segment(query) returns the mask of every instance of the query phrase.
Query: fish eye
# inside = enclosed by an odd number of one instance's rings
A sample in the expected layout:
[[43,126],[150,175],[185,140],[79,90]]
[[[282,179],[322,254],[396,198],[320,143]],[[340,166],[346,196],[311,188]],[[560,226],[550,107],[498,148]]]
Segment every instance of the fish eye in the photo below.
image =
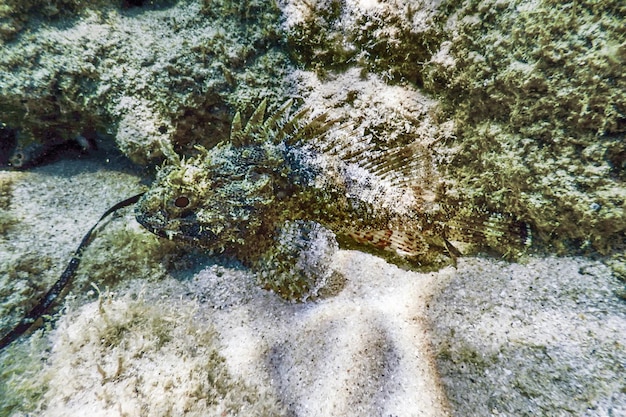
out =
[[180,196],[174,200],[174,205],[179,208],[183,208],[187,207],[190,203],[190,199],[185,196]]

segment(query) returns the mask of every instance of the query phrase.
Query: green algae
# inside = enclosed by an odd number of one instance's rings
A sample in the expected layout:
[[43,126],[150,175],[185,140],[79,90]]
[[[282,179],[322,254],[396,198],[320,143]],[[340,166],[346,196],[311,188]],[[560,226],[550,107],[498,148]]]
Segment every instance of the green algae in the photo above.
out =
[[39,299],[48,289],[47,284],[50,280],[51,271],[54,266],[53,260],[48,256],[44,256],[40,253],[19,251],[12,248],[1,252],[0,263],[0,297],[3,301],[0,307],[0,325],[3,335],[11,329],[38,303]]
[[32,21],[26,25],[31,29],[5,45],[0,60],[0,98],[2,114],[0,121],[18,131],[18,150],[63,142],[91,132],[114,134],[119,148],[135,161],[143,164],[161,156],[158,141],[172,141],[182,148],[200,143],[210,147],[222,138],[233,108],[251,108],[263,96],[282,99],[286,87],[285,76],[289,63],[281,45],[279,10],[272,2],[189,2],[171,4],[147,2],[140,7],[122,7],[118,2],[85,6],[80,19],[60,19],[41,26]]
[[457,148],[458,152],[444,169],[451,181],[445,197],[451,200],[512,214],[531,223],[540,238],[559,252],[591,248],[604,254],[622,246],[626,224],[626,189],[624,173],[626,157],[626,77],[622,71],[626,60],[626,6],[620,1],[530,2],[473,1],[449,2],[457,7],[450,21],[452,32],[438,54],[426,65],[425,87],[441,100],[442,117],[452,118],[456,124],[456,137],[444,146]]
[[181,256],[182,250],[179,246],[169,240],[159,239],[155,236],[148,233],[127,216],[124,222],[111,222],[99,231],[93,242],[84,254],[77,279],[77,285],[87,287],[91,281],[101,287],[114,287],[128,280],[137,278],[152,281],[162,279],[166,273],[168,266]]
[[[193,319],[198,306],[193,302],[175,302],[171,300],[151,300],[110,297],[103,295],[96,305],[87,306],[88,310],[75,312],[72,323],[66,320],[62,325],[69,326],[69,336],[62,336],[52,352],[45,370],[49,378],[54,378],[70,369],[75,371],[75,376],[88,390],[82,396],[85,401],[96,405],[101,409],[126,409],[131,415],[147,409],[150,415],[171,415],[178,414],[201,415],[239,415],[245,410],[245,415],[262,416],[277,416],[283,414],[272,396],[232,375],[221,352],[217,333],[212,325]],[[61,398],[45,405],[51,409],[68,407]],[[92,371],[95,367],[98,372],[97,377]],[[172,367],[168,361],[178,364]],[[173,392],[177,395],[166,395]]]
[[[103,293],[99,300],[87,305],[76,311],[68,311],[61,320],[54,345],[48,346],[49,341],[37,333],[26,342],[12,345],[0,357],[0,415],[26,415],[34,411],[41,415],[56,415],[55,412],[72,412],[72,407],[85,407],[74,412],[81,414],[87,409],[116,411],[124,410],[126,415],[140,415],[142,410],[152,415],[234,415],[279,416],[284,414],[274,397],[260,387],[249,384],[231,373],[224,357],[219,353],[220,346],[216,330],[204,320],[200,326],[194,318],[197,307],[193,302],[135,299],[128,297],[116,298]],[[72,394],[73,402],[68,404],[63,393],[81,386],[79,390]]]
[[415,64],[427,62],[440,43],[443,33],[442,25],[438,23],[441,15],[426,7],[413,5],[409,3],[400,7],[375,7],[369,8],[348,7],[345,2],[334,0],[305,3],[307,8],[306,17],[289,27],[287,31],[287,38],[291,59],[323,76],[335,71],[343,71],[355,65],[362,68],[364,77],[368,71],[380,74],[389,82],[410,82],[421,87],[423,81],[421,68]]
[[4,234],[14,225],[18,223],[18,219],[11,213],[10,208],[12,198],[13,178],[5,173],[0,172],[0,236]]
[[0,354],[0,416],[19,415],[26,415],[36,411],[48,387],[49,380],[42,376],[49,342],[46,338],[41,336],[43,332],[39,331],[30,336],[27,342],[10,346]]

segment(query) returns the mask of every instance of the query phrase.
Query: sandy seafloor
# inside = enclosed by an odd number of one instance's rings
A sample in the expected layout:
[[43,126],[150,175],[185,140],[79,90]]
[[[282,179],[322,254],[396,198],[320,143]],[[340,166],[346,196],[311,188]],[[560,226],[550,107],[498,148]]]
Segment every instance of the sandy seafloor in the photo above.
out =
[[[298,304],[288,303],[256,286],[253,275],[235,262],[174,249],[141,229],[127,209],[104,226],[85,255],[82,267],[53,331],[24,338],[2,353],[4,412],[15,415],[67,416],[266,415],[309,416],[532,416],[545,415],[626,416],[626,303],[617,296],[621,285],[601,262],[589,259],[529,256],[523,265],[486,257],[461,258],[457,267],[426,274],[402,270],[376,257],[354,251],[339,251],[334,266],[345,278],[344,287],[325,299]],[[80,160],[65,159],[24,172],[2,172],[1,181],[14,181],[9,212],[19,220],[0,240],[3,285],[20,289],[2,302],[20,306],[12,297],[35,298],[57,278],[82,236],[109,206],[141,190],[142,173],[114,154],[97,153]],[[158,248],[145,251],[148,260],[131,256],[124,235]],[[13,263],[25,269],[15,276],[6,272]],[[32,290],[34,273],[41,282]]]

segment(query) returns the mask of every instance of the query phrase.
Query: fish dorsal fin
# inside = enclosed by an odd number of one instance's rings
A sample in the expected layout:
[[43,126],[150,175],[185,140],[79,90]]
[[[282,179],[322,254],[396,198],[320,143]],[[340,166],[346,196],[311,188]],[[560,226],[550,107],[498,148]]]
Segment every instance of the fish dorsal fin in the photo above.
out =
[[265,113],[267,105],[267,99],[263,99],[259,105],[254,111],[247,123],[243,131],[243,137],[247,139],[248,143],[255,140],[255,133],[260,133],[259,130],[263,131]]
[[434,177],[434,169],[431,154],[421,143],[414,143],[400,147],[381,151],[363,151],[347,158],[369,172],[391,183],[396,186],[407,187],[418,185],[422,187]]
[[336,121],[329,119],[327,113],[321,113],[306,121],[302,120],[310,111],[309,109],[304,109],[295,116],[299,116],[300,113],[304,113],[295,122],[292,133],[284,137],[285,144],[292,145],[302,144],[305,142],[310,142],[323,141],[325,136],[331,131],[331,127]]
[[245,125],[243,125],[240,112],[236,113],[231,123],[231,127],[230,142],[236,147],[242,147],[258,141],[264,140],[266,136],[264,118],[267,105],[267,99],[264,99],[255,110]]
[[264,99],[254,111],[244,127],[241,118],[241,114],[237,112],[232,121],[230,141],[236,147],[267,141],[277,144],[282,143],[292,146],[306,143],[325,154],[335,156],[348,163],[354,164],[395,186],[405,187],[418,186],[424,188],[433,176],[433,168],[431,156],[425,146],[415,143],[387,150],[378,150],[373,142],[371,137],[356,131],[354,123],[346,122],[331,118],[324,112],[309,117],[312,109],[305,107],[290,115],[294,100],[288,100],[266,119],[267,99]]
[[264,127],[267,131],[276,133],[280,131],[285,124],[289,119],[290,112],[293,105],[293,100],[289,99],[276,111],[270,115],[264,124]]
[[[326,135],[324,143],[318,149],[325,154],[335,156],[348,163],[357,165],[376,177],[386,181],[393,186],[405,188],[417,187],[422,189],[430,185],[436,176],[434,170],[431,153],[423,144],[416,142],[398,147],[382,150],[377,149],[370,136],[363,136],[356,132],[353,125],[348,123],[340,126],[333,135]],[[359,140],[354,140],[355,136],[360,136]]]
[[310,112],[310,108],[302,108],[294,114],[286,118],[278,125],[272,141],[276,144],[283,142],[293,143],[294,138],[301,134],[303,128],[306,124],[305,118]]
[[245,125],[242,123],[240,111],[236,113],[232,121],[230,140],[233,145],[237,147],[245,146],[254,143],[269,141],[276,144],[283,142],[292,145],[321,136],[326,131],[328,119],[324,112],[308,120],[307,119],[311,109],[305,107],[291,116],[290,112],[293,105],[293,100],[288,100],[265,120],[265,115],[268,100],[264,99],[255,110]]
[[240,112],[237,112],[234,117],[231,123],[231,129],[230,140],[233,145],[237,147],[241,146],[243,142],[243,128],[241,120],[241,116]]

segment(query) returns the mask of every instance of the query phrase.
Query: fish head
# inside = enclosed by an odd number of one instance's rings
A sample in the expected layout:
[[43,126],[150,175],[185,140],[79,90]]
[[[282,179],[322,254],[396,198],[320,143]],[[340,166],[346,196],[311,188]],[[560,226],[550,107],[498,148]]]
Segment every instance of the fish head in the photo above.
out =
[[208,150],[202,149],[200,155],[161,168],[154,183],[136,205],[135,214],[137,221],[152,233],[176,241],[187,242],[207,249],[221,251],[234,244],[243,245],[261,226],[274,199],[273,180],[272,170],[264,162],[267,155],[263,150],[234,148],[228,142]]

